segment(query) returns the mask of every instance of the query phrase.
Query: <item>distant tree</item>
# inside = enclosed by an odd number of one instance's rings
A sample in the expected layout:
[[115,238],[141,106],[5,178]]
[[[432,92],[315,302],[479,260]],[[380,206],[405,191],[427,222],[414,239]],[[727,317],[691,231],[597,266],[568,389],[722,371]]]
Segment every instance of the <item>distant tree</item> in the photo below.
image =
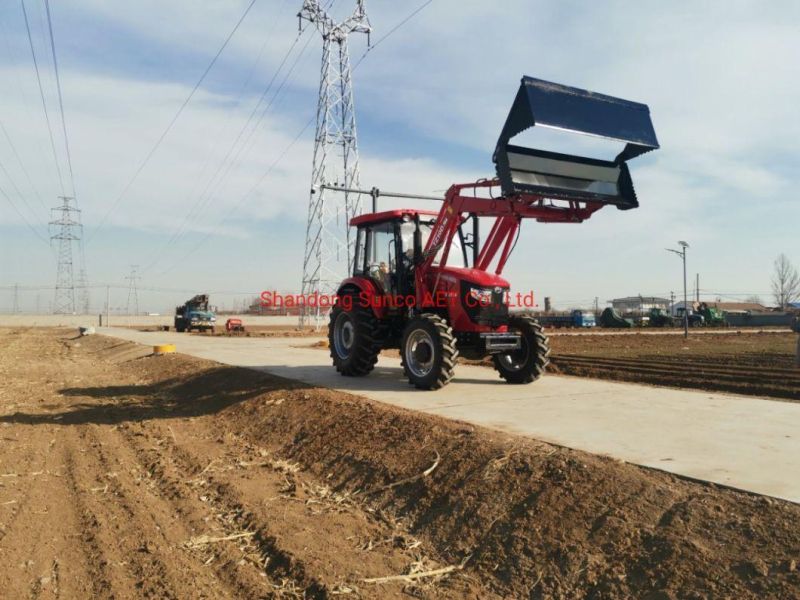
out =
[[745,301],[747,303],[763,305],[763,301],[759,295],[751,295],[746,298]]
[[774,263],[774,271],[772,279],[772,288],[774,298],[779,308],[787,308],[789,303],[797,301],[800,297],[800,276],[795,266],[791,263],[786,255],[782,253],[776,259]]

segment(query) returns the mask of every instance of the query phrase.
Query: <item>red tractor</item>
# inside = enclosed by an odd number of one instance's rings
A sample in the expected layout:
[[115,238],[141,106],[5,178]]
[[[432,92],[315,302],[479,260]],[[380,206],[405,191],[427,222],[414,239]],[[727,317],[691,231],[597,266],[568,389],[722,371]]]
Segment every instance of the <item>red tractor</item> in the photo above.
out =
[[[550,352],[548,339],[534,318],[509,313],[509,282],[500,276],[518,237],[522,219],[529,218],[548,223],[581,223],[607,204],[625,210],[639,206],[626,161],[659,146],[646,105],[526,77],[525,76],[494,151],[497,178],[450,186],[439,212],[409,209],[364,214],[350,220],[357,232],[352,276],[342,281],[330,319],[328,336],[334,367],[344,376],[363,376],[372,370],[382,349],[399,348],[405,376],[417,389],[439,389],[452,379],[458,356],[476,359],[491,355],[495,369],[508,383],[530,383],[544,374]],[[625,143],[622,151],[611,161],[509,145],[510,138],[535,125],[587,134]],[[480,217],[495,219],[485,240],[480,240]]]

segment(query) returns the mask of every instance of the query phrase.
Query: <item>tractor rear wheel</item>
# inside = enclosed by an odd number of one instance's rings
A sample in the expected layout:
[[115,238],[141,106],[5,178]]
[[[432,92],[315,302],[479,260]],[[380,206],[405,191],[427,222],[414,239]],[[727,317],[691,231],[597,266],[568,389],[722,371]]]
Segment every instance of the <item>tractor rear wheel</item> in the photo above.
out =
[[419,389],[436,390],[447,384],[454,377],[454,369],[458,354],[455,337],[451,328],[443,317],[427,313],[410,320],[404,331],[401,344],[401,361],[404,372],[410,383]]
[[344,376],[363,376],[372,371],[377,361],[381,347],[380,324],[371,309],[360,305],[356,296],[347,296],[343,303],[338,301],[330,313],[328,337],[330,352],[336,370]]
[[493,355],[494,367],[508,383],[521,384],[531,383],[543,375],[549,362],[550,348],[548,339],[538,322],[531,317],[525,316],[509,318],[509,332],[518,332],[521,336],[521,345],[519,349]]

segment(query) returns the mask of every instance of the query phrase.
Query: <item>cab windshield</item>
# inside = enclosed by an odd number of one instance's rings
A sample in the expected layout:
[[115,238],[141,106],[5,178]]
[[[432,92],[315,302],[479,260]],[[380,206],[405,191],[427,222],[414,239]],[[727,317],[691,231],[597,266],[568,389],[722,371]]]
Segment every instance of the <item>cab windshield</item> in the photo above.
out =
[[[460,230],[457,234],[453,236],[448,257],[448,263],[453,266],[460,267],[468,267],[465,258],[465,254],[462,242]],[[410,257],[413,253],[413,238],[415,227],[414,222],[404,222],[401,226],[401,232],[403,252]],[[426,221],[420,221],[421,243],[421,248],[425,248],[432,231],[435,221],[431,219]],[[444,247],[437,254],[432,264],[439,265],[444,252]]]

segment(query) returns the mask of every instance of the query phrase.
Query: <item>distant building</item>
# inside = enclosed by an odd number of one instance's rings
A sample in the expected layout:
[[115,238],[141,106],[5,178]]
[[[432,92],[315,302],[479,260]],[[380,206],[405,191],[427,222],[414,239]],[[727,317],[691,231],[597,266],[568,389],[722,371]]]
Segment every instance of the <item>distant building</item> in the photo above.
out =
[[632,296],[630,297],[618,298],[609,301],[614,309],[621,313],[646,313],[652,308],[658,308],[668,310],[670,305],[670,300],[666,298],[643,296]]
[[[770,309],[759,303],[743,302],[702,301],[712,308],[715,308],[725,313],[765,313],[770,312]],[[677,316],[680,309],[684,308],[684,302],[680,301],[672,305],[671,312],[672,316]],[[690,301],[688,305],[692,311],[698,311],[699,303],[696,301]]]
[[709,307],[716,308],[724,312],[769,312],[770,309],[762,304],[749,302],[707,302]]

